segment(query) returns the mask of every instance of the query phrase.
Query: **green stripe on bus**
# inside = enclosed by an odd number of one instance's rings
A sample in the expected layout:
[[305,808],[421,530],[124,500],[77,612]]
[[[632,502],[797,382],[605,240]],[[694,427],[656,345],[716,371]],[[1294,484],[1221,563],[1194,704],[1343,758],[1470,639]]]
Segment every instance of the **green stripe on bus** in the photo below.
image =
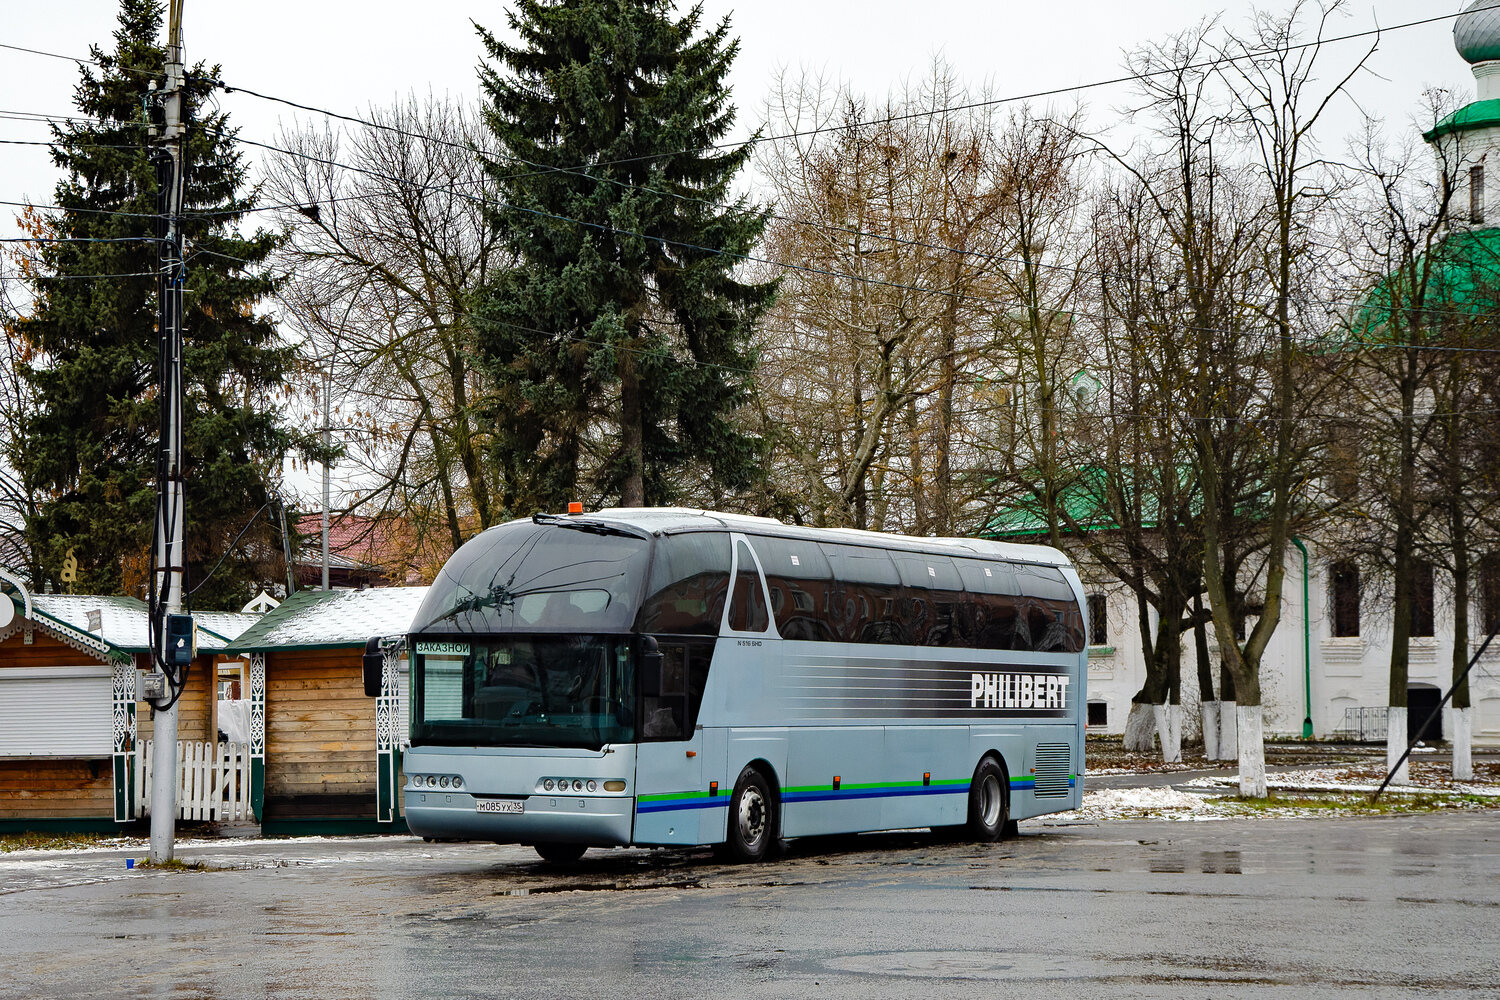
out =
[[806,792],[868,790],[890,788],[944,787],[965,787],[970,783],[966,780],[935,780],[925,783],[921,780],[909,781],[863,783],[841,782],[836,790],[831,783],[825,784],[789,787],[783,791],[790,793],[801,793]]
[[[711,793],[705,789],[698,791],[689,791],[643,794],[637,796],[638,801],[648,802],[689,798],[704,798],[711,797]],[[727,795],[729,792],[721,791],[712,794],[716,796]]]

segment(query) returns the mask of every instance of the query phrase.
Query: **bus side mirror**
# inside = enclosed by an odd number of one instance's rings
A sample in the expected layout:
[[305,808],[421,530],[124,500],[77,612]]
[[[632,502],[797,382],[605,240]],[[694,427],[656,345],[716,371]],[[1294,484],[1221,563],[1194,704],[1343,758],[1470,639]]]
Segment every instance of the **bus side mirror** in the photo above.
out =
[[380,648],[380,638],[375,636],[368,638],[362,660],[362,669],[364,693],[368,697],[378,697],[381,692],[383,678],[384,656]]
[[660,697],[662,692],[663,656],[654,637],[647,636],[643,639],[638,676],[641,694],[645,697],[651,698]]

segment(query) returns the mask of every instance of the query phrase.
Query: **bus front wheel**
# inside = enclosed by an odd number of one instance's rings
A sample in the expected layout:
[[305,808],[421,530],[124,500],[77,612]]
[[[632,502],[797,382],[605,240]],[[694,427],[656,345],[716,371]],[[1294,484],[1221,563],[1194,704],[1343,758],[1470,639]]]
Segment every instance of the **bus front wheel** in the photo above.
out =
[[763,774],[753,766],[746,766],[737,779],[729,808],[728,834],[724,849],[729,859],[740,862],[757,862],[766,858],[778,836],[775,803],[769,784]]
[[1008,826],[1008,782],[1003,767],[992,757],[986,756],[980,762],[974,774],[969,793],[968,814],[966,829],[972,839],[981,842],[993,842],[1003,838]]
[[579,860],[587,849],[587,845],[574,843],[550,842],[540,842],[533,845],[539,856],[546,862],[556,865],[564,865],[571,864]]

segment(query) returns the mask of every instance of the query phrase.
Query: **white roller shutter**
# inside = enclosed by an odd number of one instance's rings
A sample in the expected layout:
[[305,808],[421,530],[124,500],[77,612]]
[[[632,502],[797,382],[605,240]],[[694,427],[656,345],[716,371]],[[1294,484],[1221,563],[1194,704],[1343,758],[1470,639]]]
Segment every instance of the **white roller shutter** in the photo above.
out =
[[107,665],[0,669],[0,756],[108,756],[113,752],[112,669]]

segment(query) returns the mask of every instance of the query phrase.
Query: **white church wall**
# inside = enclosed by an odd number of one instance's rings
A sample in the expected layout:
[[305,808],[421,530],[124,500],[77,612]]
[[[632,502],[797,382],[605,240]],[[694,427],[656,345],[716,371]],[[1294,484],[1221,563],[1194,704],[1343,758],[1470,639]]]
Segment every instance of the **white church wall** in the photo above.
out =
[[[1295,552],[1288,566],[1280,623],[1263,657],[1261,678],[1266,734],[1278,737],[1301,737],[1307,708],[1304,687],[1303,615],[1309,623],[1309,672],[1314,737],[1334,738],[1345,728],[1345,709],[1383,709],[1387,705],[1391,630],[1389,610],[1374,586],[1362,586],[1360,637],[1333,637],[1330,609],[1330,563],[1338,551],[1325,551],[1312,541],[1309,562],[1308,608],[1304,612],[1300,554]],[[1095,567],[1080,565],[1086,594],[1103,593],[1107,600],[1108,642],[1090,647],[1086,701],[1106,704],[1106,725],[1088,731],[1122,734],[1132,699],[1145,681],[1145,666],[1133,592]],[[1451,594],[1444,594],[1440,572],[1435,603],[1435,637],[1412,639],[1409,683],[1433,685],[1445,693],[1451,681],[1452,617]],[[1493,654],[1488,652],[1471,677],[1475,741],[1500,741],[1500,643],[1498,639]],[[1200,698],[1194,637],[1189,631],[1182,639],[1182,720],[1184,741],[1201,740]],[[1212,676],[1216,688],[1220,677],[1218,649],[1210,628],[1209,641]],[[1443,721],[1445,738],[1453,733],[1452,709],[1446,708]],[[1477,606],[1471,614],[1471,622],[1479,622]]]

